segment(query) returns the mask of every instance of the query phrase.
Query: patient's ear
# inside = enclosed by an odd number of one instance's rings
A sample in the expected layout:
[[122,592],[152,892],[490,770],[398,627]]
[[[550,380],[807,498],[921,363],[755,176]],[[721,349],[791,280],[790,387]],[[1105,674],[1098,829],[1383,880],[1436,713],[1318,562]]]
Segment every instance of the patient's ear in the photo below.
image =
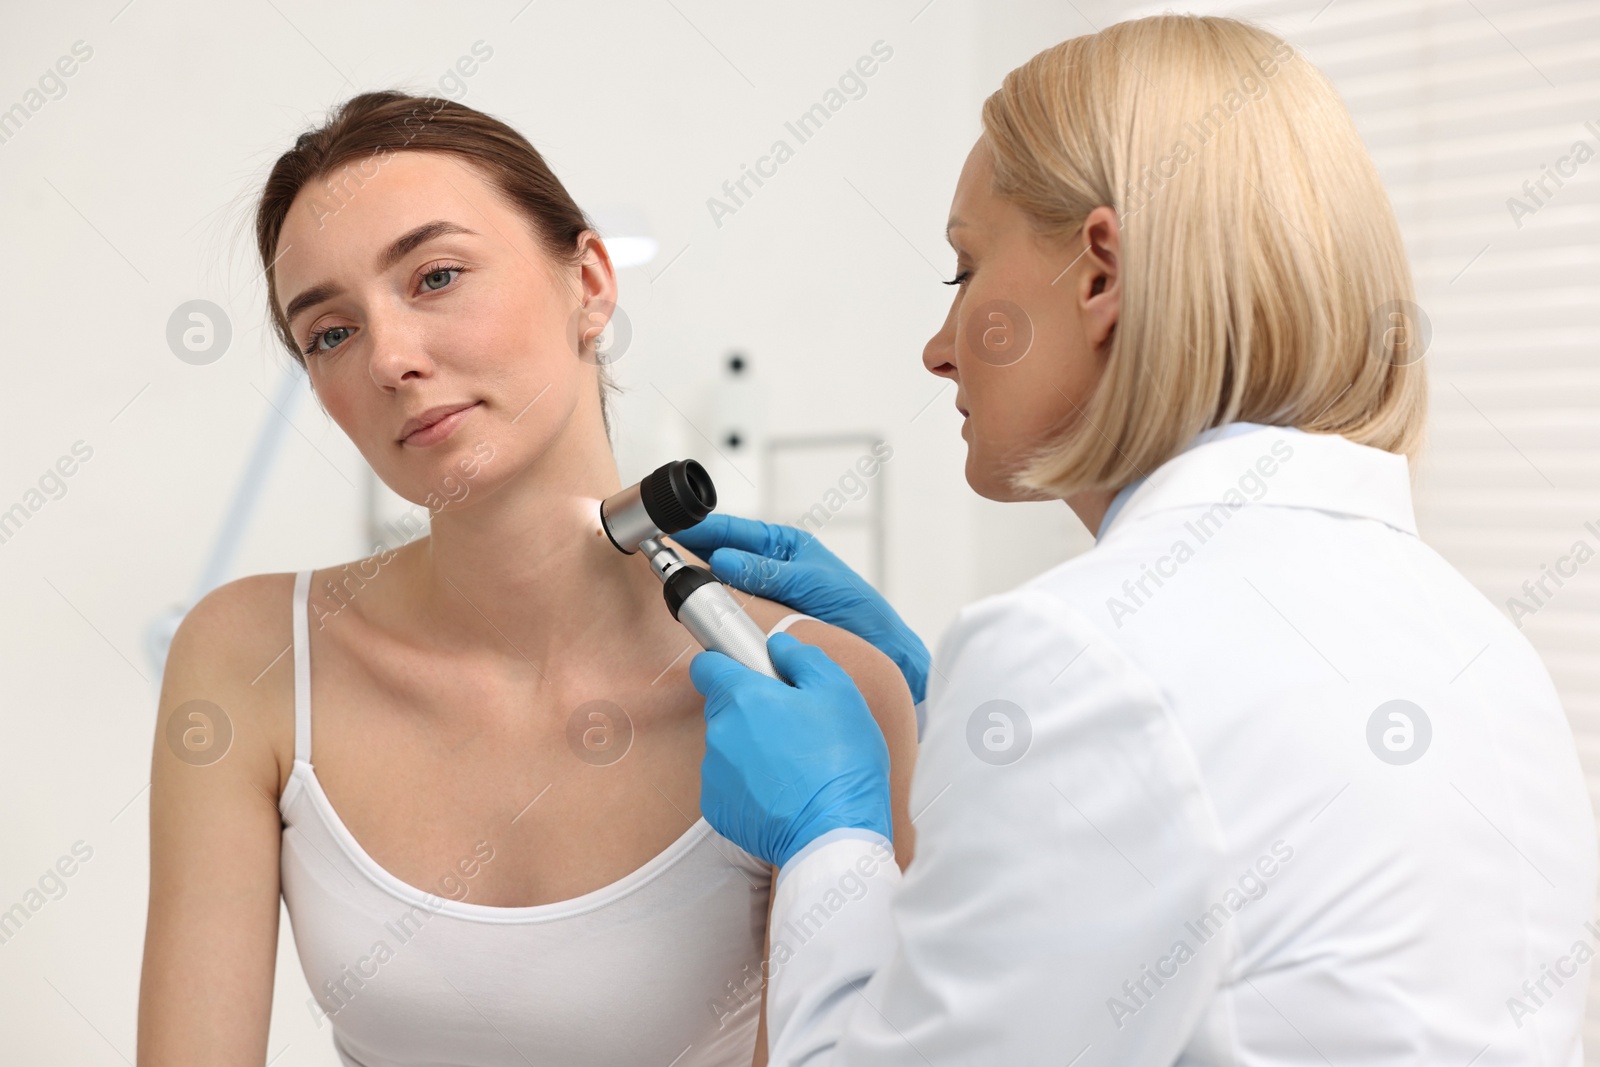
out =
[[568,343],[575,345],[579,354],[591,353],[595,344],[616,311],[617,286],[613,266],[603,242],[594,231],[584,230],[577,239],[577,260],[573,265],[562,270],[559,276],[570,289],[578,306],[568,327]]
[[592,305],[598,303],[609,310],[615,303],[618,292],[614,267],[603,241],[594,231],[584,230],[577,239],[578,260],[576,266],[580,302]]

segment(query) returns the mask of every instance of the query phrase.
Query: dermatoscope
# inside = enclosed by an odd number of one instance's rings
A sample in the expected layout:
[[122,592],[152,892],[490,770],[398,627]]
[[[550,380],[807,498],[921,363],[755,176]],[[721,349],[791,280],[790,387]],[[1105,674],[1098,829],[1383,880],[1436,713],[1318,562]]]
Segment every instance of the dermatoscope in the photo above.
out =
[[613,545],[626,555],[642,552],[663,584],[667,607],[704,649],[724,653],[747,667],[783,682],[770,659],[765,635],[707,568],[691,564],[659,539],[699,523],[716,507],[717,495],[711,478],[699,463],[691,459],[668,462],[637,483],[603,500],[599,506],[601,526]]

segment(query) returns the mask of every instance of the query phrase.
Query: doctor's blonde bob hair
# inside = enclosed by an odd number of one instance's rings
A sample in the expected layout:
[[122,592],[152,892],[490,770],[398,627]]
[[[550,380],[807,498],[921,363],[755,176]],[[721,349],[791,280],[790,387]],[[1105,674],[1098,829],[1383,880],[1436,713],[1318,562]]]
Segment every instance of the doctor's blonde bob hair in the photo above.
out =
[[1028,457],[1015,476],[1017,486],[1061,498],[1083,489],[1117,489],[1174,457],[1203,429],[1238,420],[1295,427],[1407,455],[1414,473],[1425,417],[1426,385],[1410,269],[1389,201],[1347,110],[1328,80],[1285,41],[1256,27],[1228,18],[1164,15],[1121,23],[1056,45],[1011,72],[982,106],[983,127],[994,161],[994,193],[1020,207],[1042,237],[1069,237],[1097,205],[1113,206],[1121,223],[1120,313],[1094,394],[1049,447]]

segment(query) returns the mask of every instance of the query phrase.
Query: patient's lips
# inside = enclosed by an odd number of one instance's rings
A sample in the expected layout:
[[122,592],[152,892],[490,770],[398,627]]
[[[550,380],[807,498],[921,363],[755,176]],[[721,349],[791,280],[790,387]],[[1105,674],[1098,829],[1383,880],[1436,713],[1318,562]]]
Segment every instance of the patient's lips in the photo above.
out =
[[425,447],[443,440],[451,435],[455,429],[482,401],[445,405],[430,409],[411,419],[401,429],[401,441],[405,444],[420,447]]

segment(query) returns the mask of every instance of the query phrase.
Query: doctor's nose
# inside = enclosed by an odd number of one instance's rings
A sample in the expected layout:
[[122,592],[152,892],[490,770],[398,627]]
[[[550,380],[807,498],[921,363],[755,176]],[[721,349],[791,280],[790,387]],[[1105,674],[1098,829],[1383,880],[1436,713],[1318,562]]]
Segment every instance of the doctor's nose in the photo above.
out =
[[953,304],[940,330],[929,339],[924,348],[922,359],[925,367],[931,374],[955,380],[959,377],[955,361],[955,307]]

